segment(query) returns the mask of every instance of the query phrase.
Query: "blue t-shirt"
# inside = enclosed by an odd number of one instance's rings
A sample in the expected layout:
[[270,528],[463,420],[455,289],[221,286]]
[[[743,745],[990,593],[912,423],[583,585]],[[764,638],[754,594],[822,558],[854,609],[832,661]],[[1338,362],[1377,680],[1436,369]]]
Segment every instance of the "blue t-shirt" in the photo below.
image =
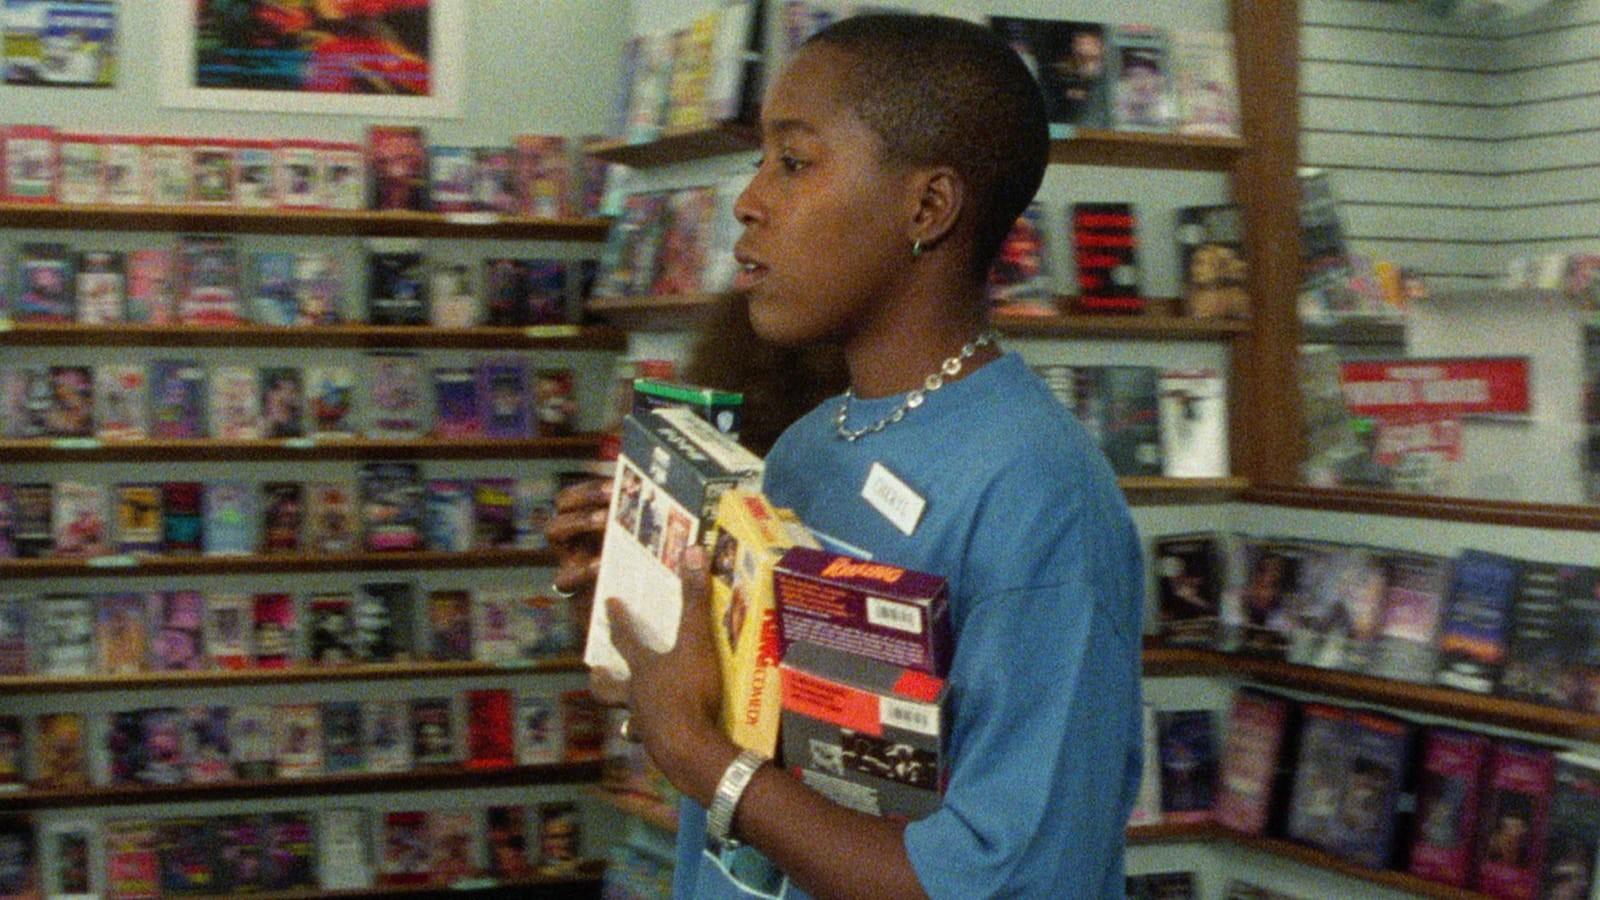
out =
[[[904,838],[911,863],[930,897],[1123,897],[1124,828],[1140,778],[1140,631],[1143,602],[1143,565],[1138,537],[1114,475],[1093,440],[1014,353],[932,393],[900,422],[851,444],[836,436],[837,399],[825,403],[787,430],[766,460],[765,491],[776,505],[793,508],[827,548],[941,575],[949,580],[955,646],[948,682],[948,790],[939,811],[908,826]],[[681,810],[675,892],[679,898],[803,897],[748,846],[722,860],[705,850],[705,810],[688,801]],[[910,536],[861,496],[873,463],[882,465],[926,502]],[[903,396],[853,402],[847,427],[864,427],[897,408]]]

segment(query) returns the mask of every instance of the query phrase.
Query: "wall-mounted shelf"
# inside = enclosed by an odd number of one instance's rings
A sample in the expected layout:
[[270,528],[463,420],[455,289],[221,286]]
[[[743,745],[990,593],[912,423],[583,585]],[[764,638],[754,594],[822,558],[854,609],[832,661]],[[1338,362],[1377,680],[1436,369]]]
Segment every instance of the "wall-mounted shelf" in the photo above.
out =
[[602,440],[598,433],[559,437],[519,439],[475,438],[438,438],[388,439],[327,437],[265,440],[165,439],[98,440],[90,439],[22,439],[0,440],[0,463],[217,461],[246,462],[319,460],[510,459],[596,458]]
[[1158,133],[1125,132],[1085,129],[1076,132],[1072,137],[1052,140],[1049,160],[1055,164],[1119,167],[1128,168],[1229,172],[1246,148],[1245,140],[1238,138],[1208,137]]
[[354,553],[314,555],[306,554],[214,556],[175,556],[19,559],[0,560],[0,579],[179,576],[351,571],[381,571],[547,567],[557,564],[554,554],[546,550],[486,549],[463,552],[425,551]]
[[1340,858],[1326,852],[1283,839],[1247,835],[1213,823],[1195,824],[1160,824],[1128,828],[1127,836],[1129,845],[1168,843],[1229,843],[1242,848],[1275,856],[1370,883],[1421,896],[1454,900],[1490,900],[1486,895],[1429,881],[1404,872],[1372,869]]
[[[520,900],[537,900],[543,898],[595,897],[599,895],[606,864],[603,859],[580,860],[571,870],[543,872],[516,879],[471,879],[448,884],[391,885],[377,884],[370,888],[342,890],[309,890],[272,893],[274,900],[374,900],[396,896],[433,897],[474,896],[484,894],[494,897],[514,897]],[[220,897],[199,900],[225,900]]]
[[627,815],[638,819],[666,833],[676,834],[678,826],[677,809],[655,798],[612,789],[602,786],[591,786],[585,790],[597,799]]
[[759,146],[759,130],[752,125],[730,122],[684,129],[667,129],[654,141],[633,144],[619,138],[592,142],[584,147],[585,154],[607,161],[637,168],[657,167],[753,150]]
[[1246,502],[1290,507],[1420,519],[1464,522],[1571,531],[1600,531],[1600,505],[1543,504],[1495,501],[1351,488],[1325,488],[1300,485],[1252,485],[1242,499]]
[[397,211],[161,206],[51,205],[0,203],[0,228],[90,231],[201,232],[251,234],[462,239],[532,240],[597,243],[605,241],[610,227],[610,218],[538,218],[487,213],[446,213]]
[[1593,740],[1600,736],[1600,714],[1586,713],[1461,691],[1429,684],[1418,684],[1335,670],[1321,669],[1254,657],[1183,648],[1147,647],[1144,652],[1144,674],[1148,677],[1195,675],[1233,677],[1263,684],[1546,735]]
[[1399,352],[1404,350],[1406,326],[1404,322],[1387,319],[1363,318],[1352,318],[1339,321],[1324,323],[1301,323],[1302,343],[1370,347],[1390,347]]
[[616,327],[628,330],[676,331],[693,330],[710,322],[727,295],[701,293],[696,294],[591,298],[586,305],[587,310],[602,317]]
[[1084,315],[1080,314],[1026,315],[996,313],[991,320],[1002,335],[1018,337],[1078,338],[1097,338],[1134,340],[1226,341],[1247,333],[1250,327],[1248,320],[1161,315]]
[[1248,480],[1241,477],[1209,478],[1175,478],[1138,476],[1118,478],[1118,483],[1129,501],[1145,505],[1168,503],[1187,503],[1220,501],[1234,498],[1248,488]]
[[0,695],[8,696],[145,690],[163,688],[233,687],[266,685],[399,680],[410,681],[457,678],[502,677],[524,674],[582,673],[588,670],[579,657],[570,653],[542,659],[506,663],[429,661],[321,666],[298,666],[282,669],[164,671],[122,675],[48,676],[0,676]]
[[134,785],[45,790],[27,790],[0,794],[0,812],[94,806],[117,806],[202,801],[361,794],[391,791],[433,791],[493,787],[592,783],[600,777],[601,762],[563,762],[562,763],[477,770],[454,765],[390,773],[366,773],[358,772],[253,781],[233,781],[168,785]]
[[351,324],[329,326],[279,327],[250,324],[220,327],[120,323],[100,325],[0,321],[0,346],[83,346],[106,347],[162,346],[185,347],[279,347],[481,349],[486,350],[591,350],[618,351],[626,349],[626,334],[612,328],[584,326],[479,327],[456,329],[428,327]]

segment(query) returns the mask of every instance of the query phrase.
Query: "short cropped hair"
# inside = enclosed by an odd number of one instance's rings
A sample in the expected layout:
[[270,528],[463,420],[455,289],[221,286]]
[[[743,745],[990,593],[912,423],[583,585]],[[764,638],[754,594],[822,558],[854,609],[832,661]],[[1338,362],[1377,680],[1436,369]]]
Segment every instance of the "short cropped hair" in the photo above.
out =
[[975,23],[943,16],[903,14],[865,14],[844,19],[813,35],[805,45],[824,45],[844,51],[853,61],[844,79],[845,103],[883,141],[888,162],[915,165],[948,165],[960,174],[976,207],[973,275],[984,276],[1003,241],[1040,186],[1050,150],[1047,117],[1041,89],[1024,63],[999,35]]

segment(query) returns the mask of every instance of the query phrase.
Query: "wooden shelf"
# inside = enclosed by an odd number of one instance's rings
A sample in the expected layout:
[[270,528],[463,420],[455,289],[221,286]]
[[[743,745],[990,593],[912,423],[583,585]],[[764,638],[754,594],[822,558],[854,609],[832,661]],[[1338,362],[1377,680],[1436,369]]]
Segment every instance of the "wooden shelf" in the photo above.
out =
[[[603,859],[583,860],[571,871],[542,873],[511,880],[470,879],[449,884],[394,885],[376,884],[371,888],[336,890],[304,890],[255,895],[280,900],[361,900],[402,896],[450,897],[459,895],[528,898],[553,897],[597,897],[606,864]],[[214,900],[230,899],[237,895],[216,895]],[[574,894],[573,889],[580,886],[581,892]],[[203,896],[199,900],[213,900]]]
[[[996,313],[992,318],[993,324],[1004,335],[1018,337],[1087,338],[1103,338],[1127,340],[1227,341],[1248,333],[1250,328],[1249,320],[1160,315],[1087,315],[1079,314],[1025,315]],[[1057,302],[1066,303],[1066,297]]]
[[322,438],[254,440],[181,439],[92,440],[28,439],[0,440],[0,463],[218,461],[235,462],[295,461],[310,460],[515,459],[596,458],[603,438],[596,433],[562,437],[519,439],[461,438],[376,439],[372,438]]
[[492,787],[592,783],[600,777],[601,764],[596,761],[512,767],[489,770],[473,770],[458,766],[391,773],[349,773],[263,780],[170,785],[132,785],[50,790],[29,790],[0,794],[0,812],[79,807],[135,805],[201,801],[360,794],[397,791],[431,791]]
[[59,694],[110,691],[132,691],[163,688],[225,687],[290,684],[399,680],[407,681],[473,677],[502,677],[520,674],[582,673],[588,670],[577,655],[564,654],[542,659],[515,663],[457,662],[422,661],[418,662],[359,664],[321,667],[302,666],[283,669],[211,670],[172,672],[150,672],[126,675],[42,676],[0,676],[0,695]]
[[1073,137],[1051,140],[1050,163],[1058,164],[1121,167],[1126,168],[1229,172],[1247,148],[1244,139],[1237,138],[1203,137],[1161,133],[1122,132],[1087,129],[1077,131]]
[[637,329],[675,331],[696,329],[710,322],[727,295],[701,294],[623,297],[592,297],[586,305],[586,309],[602,317],[615,326],[624,329]]
[[676,808],[655,798],[594,785],[585,792],[627,815],[641,820],[655,828],[670,834],[677,834],[678,820]]
[[1301,323],[1302,343],[1371,347],[1387,347],[1400,351],[1404,350],[1406,327],[1404,322],[1387,319],[1368,318],[1364,319],[1353,318],[1327,323]]
[[[597,897],[606,866],[604,859],[581,860],[571,871],[540,873],[510,880],[470,879],[447,884],[390,885],[375,883],[372,887],[355,889],[306,889],[252,895],[275,900],[376,900],[393,896],[430,897],[449,897],[461,895],[525,898],[555,897]],[[198,900],[233,900],[239,895],[186,895]],[[582,890],[574,895],[573,888],[582,886]]]
[[1167,843],[1229,843],[1242,848],[1291,860],[1300,864],[1338,873],[1359,880],[1426,897],[1455,898],[1462,900],[1488,900],[1487,896],[1433,882],[1404,872],[1372,869],[1325,852],[1284,839],[1247,835],[1214,823],[1188,824],[1162,824],[1127,828],[1127,844],[1132,845]]
[[1591,740],[1600,739],[1600,714],[1584,713],[1451,689],[1429,684],[1417,684],[1340,671],[1321,669],[1254,657],[1185,648],[1147,647],[1144,652],[1144,674],[1156,677],[1194,675],[1232,676],[1253,682],[1334,697],[1551,736]]
[[1408,518],[1464,522],[1569,531],[1600,531],[1600,505],[1541,504],[1426,495],[1353,488],[1324,488],[1290,484],[1252,485],[1240,499],[1250,503]]
[[533,240],[596,243],[605,241],[612,221],[608,218],[538,218],[480,213],[457,214],[402,211],[344,210],[309,210],[266,208],[80,205],[45,205],[0,203],[0,228],[93,231],[202,232],[215,233],[373,237],[403,237],[465,240],[482,239]]
[[544,550],[496,549],[461,552],[425,551],[312,555],[306,554],[214,556],[174,556],[22,559],[0,560],[0,579],[24,578],[188,576],[200,575],[348,571],[378,571],[550,567],[557,563],[554,554]]
[[0,346],[98,346],[414,348],[508,350],[516,349],[620,351],[626,349],[627,335],[613,328],[585,326],[481,327],[454,329],[419,326],[391,326],[351,324],[329,326],[281,327],[252,324],[218,327],[118,323],[99,325],[14,322],[0,324]]
[[1123,477],[1118,482],[1129,502],[1145,505],[1209,502],[1232,499],[1246,490],[1250,484],[1244,477],[1204,478]]
[[596,141],[585,145],[585,153],[605,161],[640,168],[657,167],[753,150],[759,146],[759,133],[755,126],[731,122],[685,129],[667,129],[653,142],[633,143],[620,139]]

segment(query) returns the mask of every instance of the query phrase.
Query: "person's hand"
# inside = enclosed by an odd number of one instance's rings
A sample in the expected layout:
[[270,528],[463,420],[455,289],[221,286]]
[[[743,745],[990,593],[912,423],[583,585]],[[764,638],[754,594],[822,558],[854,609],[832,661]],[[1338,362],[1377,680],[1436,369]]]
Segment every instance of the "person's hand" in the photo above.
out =
[[556,513],[545,526],[545,535],[558,560],[558,569],[553,581],[555,588],[564,593],[586,594],[592,590],[599,571],[599,563],[610,499],[610,481],[597,477],[569,487],[559,492],[556,498]]
[[669,777],[673,777],[673,761],[694,753],[694,749],[720,737],[718,720],[722,699],[720,668],[713,638],[706,553],[698,546],[691,546],[683,555],[681,568],[683,609],[676,644],[666,653],[657,653],[642,642],[623,604],[614,598],[607,600],[613,643],[629,666],[630,680],[618,684],[630,713],[629,737],[644,744],[651,756]]

